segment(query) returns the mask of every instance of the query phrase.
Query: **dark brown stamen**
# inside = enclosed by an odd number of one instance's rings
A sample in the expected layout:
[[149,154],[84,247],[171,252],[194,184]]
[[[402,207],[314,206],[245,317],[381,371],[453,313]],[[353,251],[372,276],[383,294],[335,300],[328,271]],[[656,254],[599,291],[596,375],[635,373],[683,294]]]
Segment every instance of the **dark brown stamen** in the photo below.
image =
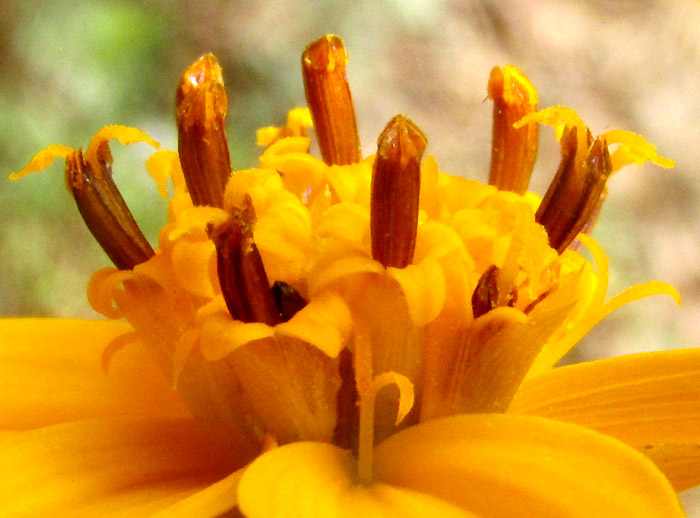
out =
[[108,146],[105,144],[97,150],[98,171],[94,171],[92,165],[85,160],[81,151],[77,150],[67,157],[65,172],[66,183],[89,230],[117,268],[121,270],[129,270],[153,256],[154,252],[135,221],[112,178],[111,157]]
[[234,319],[244,322],[258,322],[273,325],[280,323],[280,315],[274,301],[266,273],[259,253],[253,239],[253,228],[255,221],[255,214],[250,197],[246,195],[243,209],[232,208],[228,221],[209,231],[216,248],[217,256],[217,269],[222,293],[228,309]]
[[474,319],[487,313],[496,307],[498,299],[497,280],[499,270],[495,265],[491,265],[481,276],[477,284],[477,286],[472,296],[472,306]]
[[272,287],[272,295],[281,318],[282,323],[288,321],[299,311],[305,307],[308,303],[294,287],[282,281],[275,281]]
[[561,141],[562,158],[559,168],[536,214],[536,220],[544,226],[548,233],[550,245],[561,254],[574,240],[579,233],[595,216],[597,210],[599,210],[606,182],[612,170],[608,148],[604,141],[599,138],[594,141],[589,131],[587,134],[587,149],[580,149],[577,134],[577,128],[566,129]]
[[199,59],[184,72],[176,96],[176,116],[178,128],[178,144],[180,161],[190,195],[195,205],[223,206],[223,195],[226,184],[231,172],[231,166],[224,122],[228,106],[221,69],[215,57],[210,53]]
[[327,35],[308,45],[302,55],[302,71],[308,107],[309,107],[323,160],[329,165],[345,165],[359,162],[362,158],[354,108],[345,70],[348,59],[342,40],[336,35]]
[[537,154],[539,125],[533,121],[517,129],[512,126],[525,116],[537,110],[537,92],[527,78],[516,67],[506,66],[503,70],[496,66],[491,72],[488,87],[489,97],[494,100],[493,115],[492,150],[489,183],[499,189],[524,194],[527,189]]
[[378,150],[374,161],[371,191],[371,205],[370,220],[372,257],[387,267],[403,268],[412,262],[417,232],[420,186],[420,162],[427,143],[425,135],[413,122],[401,115],[397,115],[388,124],[378,139]]
[[[472,297],[473,318],[477,318],[482,316],[498,306],[499,297],[498,286],[498,276],[501,270],[495,265],[491,265],[481,276],[478,282]],[[517,290],[514,286],[508,293],[505,302],[508,307],[513,307],[517,301]]]

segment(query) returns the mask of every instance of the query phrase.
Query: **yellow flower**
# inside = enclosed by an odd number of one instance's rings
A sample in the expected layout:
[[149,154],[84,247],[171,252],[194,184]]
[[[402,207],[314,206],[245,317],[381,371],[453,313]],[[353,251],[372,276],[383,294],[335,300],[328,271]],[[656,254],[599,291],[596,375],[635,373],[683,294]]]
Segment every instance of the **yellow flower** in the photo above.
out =
[[[560,107],[537,111],[537,93],[522,72],[510,66],[492,71],[488,93],[494,101],[494,130],[490,186],[440,172],[434,157],[423,157],[427,139],[418,127],[402,115],[391,120],[379,137],[376,155],[362,158],[345,67],[348,58],[339,37],[325,36],[305,49],[302,64],[309,109],[292,110],[285,127],[260,129],[257,142],[265,148],[257,168],[231,172],[224,123],[227,105],[221,70],[212,55],[203,56],[184,73],[176,98],[180,153],[158,150],[146,164],[164,197],[169,178],[174,192],[155,250],[140,231],[111,178],[110,139],[159,145],[137,129],[109,125],[94,136],[85,152],[55,145],[41,152],[15,177],[46,168],[55,157],[66,158],[66,182],[88,227],[116,266],[95,273],[87,289],[91,305],[112,321],[8,320],[0,326],[2,424],[0,510],[2,515],[100,515],[215,516],[231,510],[250,517],[325,516],[682,516],[675,492],[700,484],[700,349],[642,354],[559,368],[552,368],[597,322],[623,304],[659,292],[679,298],[674,289],[657,281],[632,287],[607,301],[607,257],[587,234],[605,195],[605,181],[619,166],[646,160],[672,166],[638,135],[616,131],[594,138],[573,111]],[[562,147],[562,164],[544,200],[526,191],[536,154],[539,123],[554,125]],[[323,159],[309,154],[311,120]],[[576,250],[585,245],[595,260],[590,262]]]

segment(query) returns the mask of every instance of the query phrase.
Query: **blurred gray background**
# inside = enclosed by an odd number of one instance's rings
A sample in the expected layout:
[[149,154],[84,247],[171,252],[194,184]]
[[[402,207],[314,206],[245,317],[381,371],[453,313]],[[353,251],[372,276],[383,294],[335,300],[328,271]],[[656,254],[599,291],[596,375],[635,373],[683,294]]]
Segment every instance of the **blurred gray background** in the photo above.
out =
[[[0,2],[0,152],[0,314],[7,316],[63,316],[95,318],[83,295],[91,272],[110,263],[84,227],[64,185],[62,164],[14,183],[6,175],[21,168],[36,151],[52,143],[85,147],[92,134],[106,124],[123,124],[143,129],[170,149],[176,149],[173,107],[175,86],[183,69],[204,52],[213,51],[223,65],[230,103],[227,132],[236,169],[256,165],[255,128],[284,122],[287,110],[305,103],[299,63],[304,45],[330,31],[343,37],[350,54],[349,73],[365,154],[374,152],[376,137],[390,117],[400,112],[410,116],[429,136],[429,149],[444,171],[485,181],[490,161],[491,102],[485,99],[488,74],[493,65],[513,64],[523,69],[540,91],[540,107],[562,104],[575,108],[596,134],[615,127],[635,131],[657,145],[660,153],[678,162],[672,171],[650,166],[625,168],[609,182],[610,195],[594,234],[611,258],[611,296],[633,283],[660,279],[680,289],[685,303],[679,310],[669,298],[655,297],[625,307],[598,326],[577,351],[571,361],[663,348],[700,346],[700,2],[695,0],[579,1],[570,0],[446,1],[397,0],[389,1],[215,1],[53,0],[49,2],[9,0]],[[142,163],[151,150],[142,145],[127,148],[114,144],[115,178],[142,228],[153,243],[164,220],[164,206]],[[540,153],[532,189],[543,195],[560,158],[551,129],[542,128]]]

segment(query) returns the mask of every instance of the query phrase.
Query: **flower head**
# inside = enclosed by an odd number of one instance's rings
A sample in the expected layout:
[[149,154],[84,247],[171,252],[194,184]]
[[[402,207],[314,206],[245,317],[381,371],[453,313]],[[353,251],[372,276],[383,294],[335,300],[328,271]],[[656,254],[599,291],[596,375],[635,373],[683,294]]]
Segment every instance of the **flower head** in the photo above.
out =
[[[53,157],[66,157],[66,180],[87,225],[115,264],[94,274],[87,289],[91,305],[108,318],[128,320],[104,351],[105,368],[136,343],[143,344],[181,398],[194,423],[215,424],[235,446],[220,453],[239,470],[225,480],[174,505],[170,512],[191,508],[216,495],[248,516],[356,515],[360,513],[451,516],[585,516],[589,511],[604,515],[675,516],[681,512],[669,483],[644,452],[680,487],[700,483],[700,470],[677,467],[700,442],[697,425],[684,431],[688,422],[700,417],[700,405],[685,398],[700,392],[698,351],[635,358],[597,365],[552,370],[552,366],[601,319],[622,304],[659,292],[679,298],[673,287],[654,282],[632,287],[606,302],[607,258],[593,239],[581,232],[590,229],[604,197],[606,179],[625,164],[650,160],[664,166],[673,165],[638,135],[616,131],[595,137],[572,111],[559,107],[537,111],[537,92],[522,72],[510,66],[492,70],[488,91],[495,104],[490,186],[444,174],[432,156],[423,157],[428,139],[413,121],[399,114],[380,132],[375,155],[362,159],[352,100],[345,74],[347,55],[339,37],[327,35],[307,47],[301,61],[309,109],[293,109],[285,126],[260,130],[257,143],[265,147],[258,168],[231,171],[223,120],[227,109],[221,69],[212,55],[202,57],[184,73],[176,98],[179,153],[160,149],[146,163],[164,196],[170,179],[174,193],[168,207],[168,220],[152,250],[112,182],[108,139],[158,145],[138,130],[114,126],[97,133],[85,153],[58,145],[41,152],[16,176],[45,168]],[[598,407],[622,412],[643,402],[650,413],[672,401],[680,412],[666,412],[678,430],[671,440],[657,427],[631,435],[632,418],[616,428],[585,413],[578,396],[598,393]],[[560,169],[543,200],[526,190],[537,151],[538,124],[554,125],[563,150]],[[309,155],[308,127],[313,124],[323,159]],[[656,382],[663,368],[678,377],[669,393]],[[592,252],[593,264],[576,250],[580,243]]]

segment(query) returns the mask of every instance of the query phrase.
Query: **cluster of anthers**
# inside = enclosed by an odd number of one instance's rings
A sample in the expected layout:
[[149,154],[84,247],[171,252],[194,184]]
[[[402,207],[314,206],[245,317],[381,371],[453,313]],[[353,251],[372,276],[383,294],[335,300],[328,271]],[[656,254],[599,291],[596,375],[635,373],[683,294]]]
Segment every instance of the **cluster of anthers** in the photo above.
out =
[[[202,56],[183,75],[175,97],[180,152],[158,150],[145,164],[165,198],[169,178],[174,192],[155,250],[143,235],[112,180],[112,161],[108,141],[157,143],[137,129],[109,125],[96,134],[85,151],[54,145],[40,152],[16,177],[47,167],[55,157],[66,158],[66,181],[87,226],[116,266],[96,272],[88,287],[90,305],[110,319],[127,318],[134,331],[115,340],[105,352],[105,365],[119,348],[137,339],[145,343],[195,416],[224,423],[250,461],[271,445],[305,441],[329,443],[352,453],[359,483],[371,482],[373,447],[401,429],[435,418],[457,414],[506,412],[524,378],[548,370],[603,317],[621,305],[652,293],[676,294],[672,288],[656,282],[633,287],[606,302],[607,259],[594,240],[587,236],[605,196],[607,178],[623,166],[648,160],[665,167],[673,165],[640,136],[624,131],[609,131],[595,138],[574,111],[558,106],[537,111],[537,92],[522,72],[513,67],[493,68],[487,89],[494,104],[492,155],[489,185],[441,173],[433,156],[423,158],[427,140],[422,131],[405,116],[396,115],[379,135],[376,154],[363,158],[346,73],[347,54],[339,37],[328,35],[309,45],[301,58],[308,108],[291,110],[286,125],[259,130],[258,145],[266,147],[256,168],[232,171],[224,125],[228,105],[221,70],[213,54]],[[552,125],[561,146],[561,164],[543,200],[526,191],[537,153],[539,124]],[[308,128],[313,125],[322,159],[309,154]],[[592,264],[576,250],[585,245],[595,260]]]

